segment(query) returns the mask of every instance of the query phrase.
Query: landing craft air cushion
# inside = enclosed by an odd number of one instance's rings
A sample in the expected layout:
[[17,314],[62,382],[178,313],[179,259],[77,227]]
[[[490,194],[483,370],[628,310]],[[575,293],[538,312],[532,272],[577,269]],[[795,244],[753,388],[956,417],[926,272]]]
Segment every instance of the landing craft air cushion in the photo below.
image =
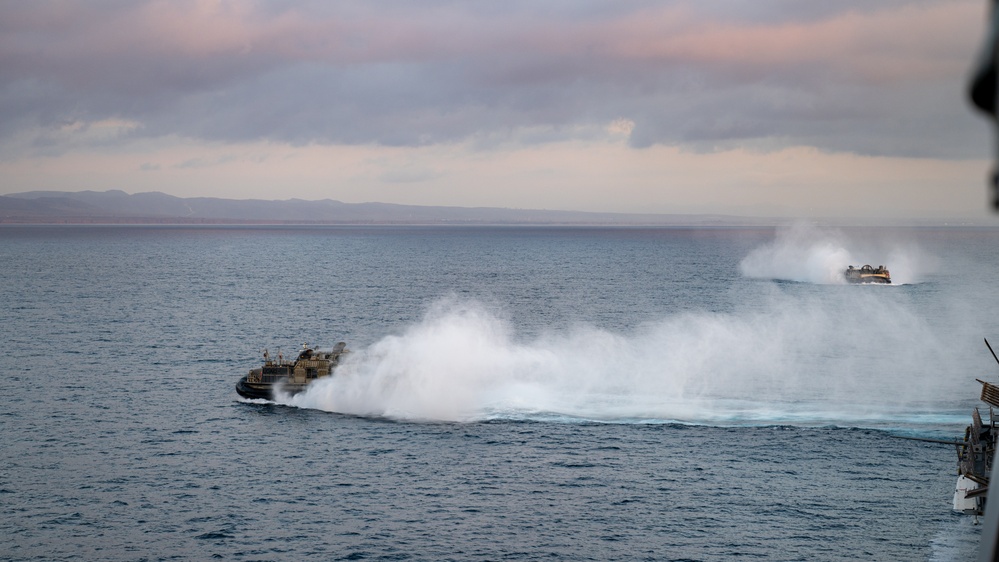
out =
[[868,283],[891,284],[891,278],[888,269],[881,265],[875,268],[869,265],[865,265],[859,268],[850,265],[844,273],[845,279],[850,283]]
[[250,370],[248,374],[241,378],[236,385],[236,392],[244,398],[274,400],[276,391],[293,395],[302,391],[314,380],[331,376],[340,359],[348,351],[344,342],[339,342],[329,351],[321,351],[310,348],[306,342],[295,361],[285,361],[280,353],[277,361],[272,359],[266,349],[264,353],[264,363],[261,367]]

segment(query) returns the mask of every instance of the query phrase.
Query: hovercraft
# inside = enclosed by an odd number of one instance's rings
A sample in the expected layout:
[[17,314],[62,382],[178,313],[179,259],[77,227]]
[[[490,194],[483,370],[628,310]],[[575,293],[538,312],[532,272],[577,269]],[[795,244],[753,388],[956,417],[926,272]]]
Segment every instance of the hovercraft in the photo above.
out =
[[888,269],[881,265],[876,268],[869,265],[865,265],[859,268],[850,265],[844,273],[846,281],[850,283],[868,283],[891,284],[891,278]]
[[309,347],[308,343],[303,344],[303,349],[294,361],[286,361],[280,351],[276,361],[264,349],[264,362],[261,367],[250,370],[248,374],[241,378],[236,385],[236,392],[244,398],[274,400],[276,390],[292,395],[302,392],[309,384],[318,379],[331,376],[342,355],[348,352],[345,342],[339,342],[329,351],[320,351]]

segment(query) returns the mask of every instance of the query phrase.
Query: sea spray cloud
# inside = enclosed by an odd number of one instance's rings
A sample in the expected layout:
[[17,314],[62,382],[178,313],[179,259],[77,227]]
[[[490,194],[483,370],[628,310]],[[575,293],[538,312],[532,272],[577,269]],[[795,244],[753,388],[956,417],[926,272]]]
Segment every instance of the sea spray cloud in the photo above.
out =
[[284,401],[293,405],[359,415],[411,420],[469,421],[496,418],[529,418],[559,416],[607,421],[636,419],[708,423],[855,423],[902,411],[907,404],[933,402],[959,381],[941,380],[937,375],[948,360],[939,336],[898,291],[838,291],[823,295],[791,295],[776,291],[765,308],[727,313],[700,312],[671,315],[624,334],[584,325],[546,333],[532,341],[519,341],[510,323],[477,302],[446,299],[434,305],[421,321],[352,354],[331,379],[319,381],[307,392]]
[[[544,356],[530,356],[529,350],[512,343],[508,324],[478,304],[445,299],[432,306],[421,323],[410,327],[400,334],[386,337],[364,350],[356,351],[340,368],[335,379],[296,399],[297,404],[356,414],[421,419],[457,420],[478,416],[482,409],[482,399],[494,385],[512,374],[509,370],[519,363],[522,367],[544,361]],[[542,369],[551,373],[552,366]]]
[[937,271],[940,266],[940,261],[938,257],[911,243],[896,243],[885,252],[886,258],[885,265],[890,267],[894,284],[908,284],[921,282],[929,275]]
[[919,282],[935,266],[936,260],[913,244],[877,239],[872,233],[876,230],[866,230],[862,240],[857,240],[838,229],[825,229],[806,223],[796,223],[791,226],[777,229],[774,241],[754,249],[740,263],[740,271],[746,278],[773,279],[822,284],[845,284],[843,272],[850,264],[859,267],[866,264],[874,266],[885,265],[891,272],[894,285]]
[[816,227],[803,223],[798,223],[790,227],[778,229],[775,240],[750,252],[739,265],[743,276],[755,278],[776,279],[827,284],[843,282],[843,270],[854,261],[848,250],[844,247],[839,234],[832,231],[824,231]]

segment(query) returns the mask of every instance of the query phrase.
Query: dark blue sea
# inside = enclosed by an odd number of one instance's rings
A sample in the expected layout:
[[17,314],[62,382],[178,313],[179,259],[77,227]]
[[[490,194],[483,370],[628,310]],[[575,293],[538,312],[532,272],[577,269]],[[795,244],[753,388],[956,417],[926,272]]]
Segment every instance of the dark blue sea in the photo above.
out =
[[[967,560],[974,555],[980,531],[973,518],[950,511],[957,464],[954,447],[902,438],[960,438],[978,402],[978,378],[999,382],[999,368],[982,339],[999,340],[999,228],[826,228],[803,224],[781,228],[0,226],[0,361],[4,382],[0,423],[0,559],[7,560],[750,560]],[[263,349],[292,356],[305,343],[327,350],[341,340],[351,351],[334,376],[281,403],[241,400],[233,384],[261,361]],[[848,264],[887,265],[895,282],[890,286],[846,285],[840,275]]]

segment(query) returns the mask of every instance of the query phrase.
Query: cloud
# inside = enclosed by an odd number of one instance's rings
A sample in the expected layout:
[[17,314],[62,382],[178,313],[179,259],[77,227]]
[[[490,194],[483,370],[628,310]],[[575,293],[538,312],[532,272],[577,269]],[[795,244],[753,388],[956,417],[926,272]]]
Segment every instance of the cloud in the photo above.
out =
[[[68,123],[134,122],[115,137],[122,143],[140,137],[178,136],[208,141],[420,146],[508,136],[521,143],[571,140],[620,120],[631,123],[628,138],[632,146],[675,145],[702,152],[748,146],[768,150],[799,145],[860,154],[962,158],[982,156],[985,131],[960,101],[982,22],[983,8],[978,0],[847,2],[818,6],[789,1],[695,3],[691,2],[505,2],[501,4],[430,2],[269,2],[260,4],[219,0],[69,3],[45,1],[0,4],[0,139],[29,138],[25,146],[74,147],[53,133]],[[531,141],[517,131],[547,131]]]

